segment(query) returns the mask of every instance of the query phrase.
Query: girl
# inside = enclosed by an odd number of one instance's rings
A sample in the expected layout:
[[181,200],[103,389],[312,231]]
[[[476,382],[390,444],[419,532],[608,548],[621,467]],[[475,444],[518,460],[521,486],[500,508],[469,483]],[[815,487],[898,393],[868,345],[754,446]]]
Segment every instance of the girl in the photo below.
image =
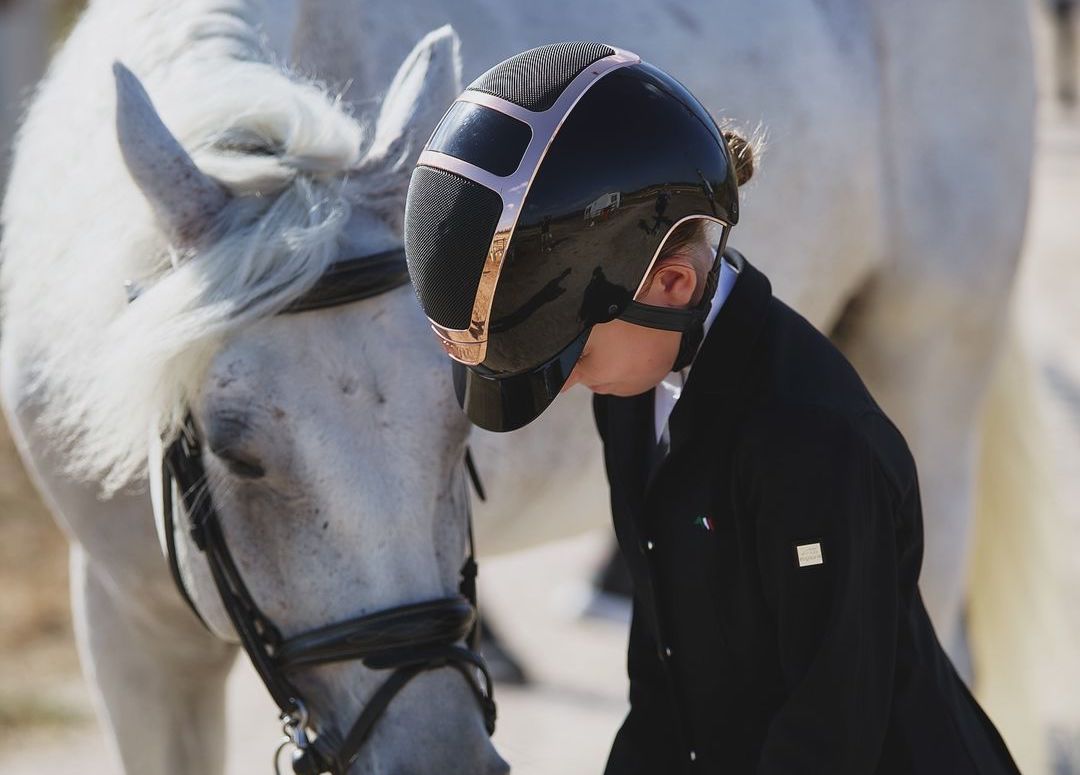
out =
[[474,424],[494,431],[514,430],[536,418],[562,391],[579,382],[591,389],[606,462],[616,534],[634,582],[634,614],[629,645],[630,710],[608,758],[609,775],[686,772],[781,775],[1017,775],[1009,751],[942,651],[918,593],[923,525],[916,469],[907,445],[840,352],[807,321],[772,295],[768,278],[726,242],[738,218],[738,185],[752,174],[752,152],[740,137],[720,131],[705,109],[676,80],[627,51],[590,42],[547,46],[512,57],[481,76],[454,102],[421,155],[409,188],[405,247],[418,297],[452,363],[457,399]]

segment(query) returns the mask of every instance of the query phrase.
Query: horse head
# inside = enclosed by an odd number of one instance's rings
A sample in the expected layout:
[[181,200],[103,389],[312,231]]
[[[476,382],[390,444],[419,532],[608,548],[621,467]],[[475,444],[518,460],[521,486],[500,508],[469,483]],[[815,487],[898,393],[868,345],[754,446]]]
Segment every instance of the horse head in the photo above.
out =
[[[356,640],[368,638],[367,653],[379,651],[378,614],[433,600],[455,600],[468,547],[468,497],[461,462],[468,425],[453,402],[449,373],[409,286],[359,300],[295,311],[295,304],[345,261],[362,268],[365,256],[384,256],[400,248],[405,191],[418,151],[460,86],[456,36],[447,27],[427,35],[403,63],[376,116],[365,123],[354,119],[312,85],[263,75],[247,105],[226,126],[207,126],[178,140],[134,73],[115,64],[118,136],[123,159],[167,242],[168,262],[133,280],[132,301],[116,324],[134,342],[147,335],[144,384],[169,394],[150,419],[151,438],[172,450],[180,433],[197,434],[197,482],[179,482],[184,510],[170,536],[180,582],[206,625],[222,638],[249,642],[223,598],[219,571],[191,534],[201,503],[212,503],[213,518],[245,593],[279,640],[259,656],[283,677],[285,700],[301,699],[305,719],[290,718],[291,732],[343,743],[392,674],[371,659],[359,660]],[[431,657],[382,709],[364,745],[321,767],[348,772],[445,772],[499,773],[508,769],[493,749],[476,703],[475,668],[445,658],[444,636]],[[333,642],[352,656],[285,667],[283,642],[312,644],[307,635],[337,625],[348,631]],[[408,660],[408,632],[388,659],[394,665]],[[161,495],[160,466],[154,454],[149,467],[153,493]],[[408,619],[423,638],[425,621]]]

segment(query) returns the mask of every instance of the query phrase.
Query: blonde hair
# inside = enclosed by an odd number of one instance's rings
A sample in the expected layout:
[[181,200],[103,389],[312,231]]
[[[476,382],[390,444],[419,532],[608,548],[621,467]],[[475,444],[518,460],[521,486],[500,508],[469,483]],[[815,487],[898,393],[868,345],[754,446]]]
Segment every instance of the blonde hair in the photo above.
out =
[[[639,293],[639,297],[647,293],[657,272],[662,268],[673,263],[688,264],[693,268],[697,277],[697,283],[691,304],[697,305],[705,289],[707,275],[711,270],[716,257],[716,251],[721,235],[721,224],[703,217],[696,217],[679,224],[670,232]],[[737,185],[741,187],[751,179],[760,158],[763,142],[759,130],[748,139],[731,128],[723,128],[722,132],[734,164]]]

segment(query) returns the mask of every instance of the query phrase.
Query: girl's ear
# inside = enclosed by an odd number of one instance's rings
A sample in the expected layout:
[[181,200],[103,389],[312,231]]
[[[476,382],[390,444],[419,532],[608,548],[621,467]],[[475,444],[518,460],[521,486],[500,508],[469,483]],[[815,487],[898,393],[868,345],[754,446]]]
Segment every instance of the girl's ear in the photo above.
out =
[[697,285],[697,274],[691,265],[676,260],[659,266],[654,272],[640,301],[651,305],[678,308],[685,308],[691,305]]

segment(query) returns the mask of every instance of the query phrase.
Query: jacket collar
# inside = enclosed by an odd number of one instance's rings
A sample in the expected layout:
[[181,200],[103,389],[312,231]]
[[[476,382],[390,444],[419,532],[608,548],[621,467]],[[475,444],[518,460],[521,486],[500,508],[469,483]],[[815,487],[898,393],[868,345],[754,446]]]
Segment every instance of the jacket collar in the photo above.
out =
[[[733,420],[741,406],[740,398],[752,384],[752,361],[771,297],[771,286],[767,278],[739,253],[728,247],[727,254],[741,273],[702,342],[682,393],[669,418],[671,445],[669,457],[699,433],[712,432]],[[613,492],[643,494],[664,465],[649,467],[655,444],[654,415],[655,388],[632,397],[605,396],[609,417],[606,453],[620,462],[609,470]]]
[[726,253],[739,271],[739,276],[702,343],[696,356],[685,386],[669,420],[672,453],[702,428],[726,423],[733,418],[744,392],[752,385],[753,359],[771,298],[771,284],[766,276],[735,250],[729,248]]

